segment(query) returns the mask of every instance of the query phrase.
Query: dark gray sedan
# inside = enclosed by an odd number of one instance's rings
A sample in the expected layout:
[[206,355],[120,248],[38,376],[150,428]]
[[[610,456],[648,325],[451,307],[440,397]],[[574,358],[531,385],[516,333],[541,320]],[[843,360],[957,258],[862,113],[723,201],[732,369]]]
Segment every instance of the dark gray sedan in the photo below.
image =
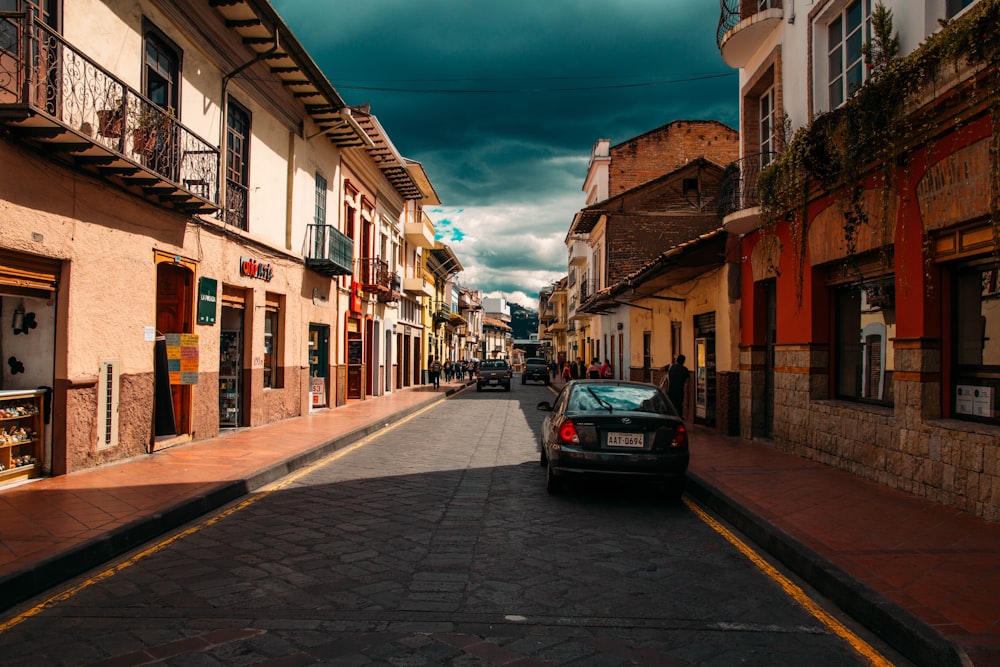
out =
[[567,478],[574,475],[620,475],[666,482],[668,497],[677,498],[683,493],[685,476],[689,461],[688,438],[684,423],[664,393],[653,384],[607,380],[575,380],[567,383],[553,403],[538,403],[537,409],[550,412],[542,426],[540,463],[546,467],[546,488],[551,494],[561,491]]

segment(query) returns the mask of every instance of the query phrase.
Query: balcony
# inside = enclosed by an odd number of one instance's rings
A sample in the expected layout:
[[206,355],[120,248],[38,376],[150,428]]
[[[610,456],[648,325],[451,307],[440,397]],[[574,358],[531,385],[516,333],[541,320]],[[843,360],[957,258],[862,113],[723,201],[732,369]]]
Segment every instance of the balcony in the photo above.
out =
[[751,57],[763,44],[772,31],[779,27],[783,18],[782,0],[720,0],[721,11],[717,32],[717,43],[724,61],[729,67],[740,68],[746,67]]
[[387,261],[377,258],[362,258],[357,261],[357,281],[365,292],[378,296],[392,291],[392,278],[393,274],[389,269]]
[[452,313],[450,304],[442,301],[434,301],[431,306],[431,312],[432,318],[435,324],[443,322],[450,322],[452,318]]
[[43,23],[36,22],[29,13],[0,12],[0,124],[11,136],[78,170],[86,171],[157,204],[189,214],[218,211],[219,150],[177,121],[171,112],[161,108],[96,63]]
[[345,275],[352,275],[353,241],[331,225],[319,224],[309,224],[307,230],[306,249],[307,247],[306,266],[317,273],[330,277]]
[[433,248],[435,245],[435,230],[432,222],[423,210],[414,211],[414,220],[410,221],[409,215],[404,225],[404,234],[407,242],[416,247],[421,248]]
[[433,283],[422,276],[416,277],[405,277],[403,280],[403,290],[416,296],[421,296],[434,297],[435,291]]
[[575,266],[586,265],[590,252],[588,244],[584,241],[574,241],[569,245],[568,254],[568,265]]
[[731,163],[725,169],[721,185],[718,208],[718,212],[728,232],[739,235],[749,233],[760,225],[760,198],[758,188],[761,169],[773,163],[777,156],[777,153],[758,153],[741,158]]
[[598,288],[597,281],[594,279],[580,281],[578,296],[579,294],[579,303],[581,306],[590,298],[595,294]]

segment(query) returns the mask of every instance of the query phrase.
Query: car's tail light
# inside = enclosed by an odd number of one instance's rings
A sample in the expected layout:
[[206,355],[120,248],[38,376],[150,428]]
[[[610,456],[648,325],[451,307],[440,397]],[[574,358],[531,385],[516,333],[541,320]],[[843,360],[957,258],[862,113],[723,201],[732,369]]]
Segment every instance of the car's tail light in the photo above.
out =
[[682,425],[678,425],[673,435],[670,446],[673,448],[686,448],[688,445],[688,439],[685,427]]
[[561,425],[559,429],[559,439],[564,442],[576,444],[579,444],[580,440],[574,423],[570,420],[566,420]]

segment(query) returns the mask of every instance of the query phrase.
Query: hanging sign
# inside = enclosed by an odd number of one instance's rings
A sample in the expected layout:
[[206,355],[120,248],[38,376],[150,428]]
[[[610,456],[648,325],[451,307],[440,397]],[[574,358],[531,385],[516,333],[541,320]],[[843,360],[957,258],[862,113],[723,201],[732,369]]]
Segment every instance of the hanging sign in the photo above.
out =
[[214,325],[216,321],[217,287],[217,281],[214,279],[204,277],[199,278],[198,289],[197,324]]

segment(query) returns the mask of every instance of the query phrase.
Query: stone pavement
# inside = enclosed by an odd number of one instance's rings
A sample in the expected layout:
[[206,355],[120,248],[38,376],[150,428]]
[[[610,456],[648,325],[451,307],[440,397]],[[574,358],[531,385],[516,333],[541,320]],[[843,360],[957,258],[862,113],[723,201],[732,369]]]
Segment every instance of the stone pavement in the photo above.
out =
[[[1000,665],[1000,524],[995,524],[780,451],[770,444],[724,437],[709,429],[692,425],[689,493],[918,665]],[[444,383],[439,391],[425,385],[260,427],[227,432],[216,438],[171,448],[132,461],[0,489],[0,612],[283,476],[463,388],[462,382]]]

